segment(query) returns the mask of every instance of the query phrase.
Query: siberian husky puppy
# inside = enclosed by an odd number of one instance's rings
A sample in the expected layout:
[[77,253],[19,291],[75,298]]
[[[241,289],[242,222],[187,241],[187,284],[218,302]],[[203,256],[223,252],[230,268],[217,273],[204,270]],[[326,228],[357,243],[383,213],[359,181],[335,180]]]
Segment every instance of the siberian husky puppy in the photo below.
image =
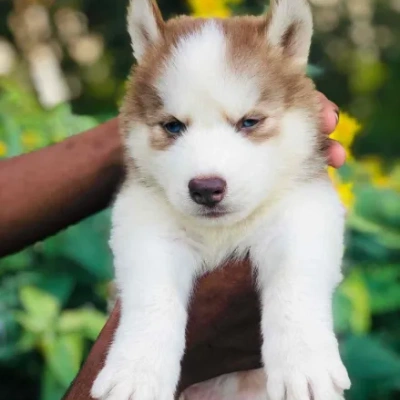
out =
[[332,293],[340,281],[344,231],[344,210],[327,176],[323,142],[318,132],[319,106],[313,84],[305,75],[312,34],[312,16],[307,0],[281,0],[273,2],[268,15],[218,19],[197,19],[184,16],[165,21],[153,0],[131,0],[128,24],[137,65],[133,70],[120,118],[126,149],[127,177],[113,208],[111,245],[114,256],[116,279],[122,303],[121,320],[104,366],[92,389],[92,397],[103,400],[173,400],[180,374],[180,362],[184,353],[188,303],[196,277],[220,266],[227,259],[249,257],[255,270],[262,308],[263,364],[266,375],[265,398],[271,400],[339,400],[351,384],[340,357],[333,329],[331,306]]

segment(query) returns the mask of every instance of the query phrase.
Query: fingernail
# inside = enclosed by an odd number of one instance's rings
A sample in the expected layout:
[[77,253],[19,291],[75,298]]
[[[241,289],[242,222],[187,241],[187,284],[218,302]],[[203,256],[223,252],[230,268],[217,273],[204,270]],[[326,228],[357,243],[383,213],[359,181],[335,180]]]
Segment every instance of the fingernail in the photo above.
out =
[[336,110],[335,108],[336,122],[336,126],[339,122],[340,116],[340,110],[338,107]]

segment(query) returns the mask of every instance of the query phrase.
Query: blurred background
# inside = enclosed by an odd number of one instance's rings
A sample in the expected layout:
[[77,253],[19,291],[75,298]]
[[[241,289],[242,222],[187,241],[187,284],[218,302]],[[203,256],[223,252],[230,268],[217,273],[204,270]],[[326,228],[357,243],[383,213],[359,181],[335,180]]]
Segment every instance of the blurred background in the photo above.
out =
[[[351,375],[353,387],[347,398],[351,400],[400,400],[400,105],[400,0],[312,0],[316,29],[309,71],[320,90],[342,107],[341,121],[333,137],[346,145],[349,157],[347,165],[339,171],[330,171],[332,179],[348,209],[348,231],[344,281],[335,295],[334,304],[336,330],[340,338],[342,355]],[[116,115],[124,91],[125,81],[133,59],[125,26],[126,0],[0,0],[0,158],[6,158],[43,147],[94,126]],[[106,318],[112,267],[107,245],[109,215],[107,210],[46,241],[0,261],[0,400],[59,400],[74,377]],[[258,13],[268,9],[264,0],[158,0],[165,16],[183,12],[203,16],[228,16],[232,14]]]

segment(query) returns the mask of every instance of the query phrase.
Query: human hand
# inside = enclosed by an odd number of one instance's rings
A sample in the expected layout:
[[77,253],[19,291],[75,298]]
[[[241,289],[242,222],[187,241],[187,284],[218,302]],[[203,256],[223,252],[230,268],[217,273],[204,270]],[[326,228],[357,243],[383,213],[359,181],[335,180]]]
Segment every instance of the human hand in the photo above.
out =
[[[328,100],[326,96],[319,92],[316,92],[321,104],[321,134],[328,136],[333,133],[338,123],[339,119],[339,110],[338,106],[329,100]],[[343,165],[345,161],[346,155],[345,151],[341,144],[334,140],[328,139],[328,145],[327,152],[328,160],[330,165],[335,168],[339,168]]]

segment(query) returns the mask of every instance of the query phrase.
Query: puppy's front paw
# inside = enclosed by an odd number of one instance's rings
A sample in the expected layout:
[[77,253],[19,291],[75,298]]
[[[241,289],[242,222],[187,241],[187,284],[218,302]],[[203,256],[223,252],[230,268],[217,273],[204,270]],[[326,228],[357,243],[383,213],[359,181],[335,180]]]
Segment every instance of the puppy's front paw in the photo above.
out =
[[265,366],[267,377],[267,386],[268,400],[344,400],[343,392],[351,387],[347,372],[340,358],[336,339],[333,334],[325,334],[325,338],[315,340],[315,332],[309,340],[296,336],[281,338],[277,342],[264,345]]
[[175,384],[175,380],[166,374],[161,375],[145,367],[140,363],[131,365],[129,362],[120,361],[120,362],[115,361],[113,362],[107,362],[105,366],[96,379],[91,390],[91,395],[94,399],[105,400],[174,400]]

